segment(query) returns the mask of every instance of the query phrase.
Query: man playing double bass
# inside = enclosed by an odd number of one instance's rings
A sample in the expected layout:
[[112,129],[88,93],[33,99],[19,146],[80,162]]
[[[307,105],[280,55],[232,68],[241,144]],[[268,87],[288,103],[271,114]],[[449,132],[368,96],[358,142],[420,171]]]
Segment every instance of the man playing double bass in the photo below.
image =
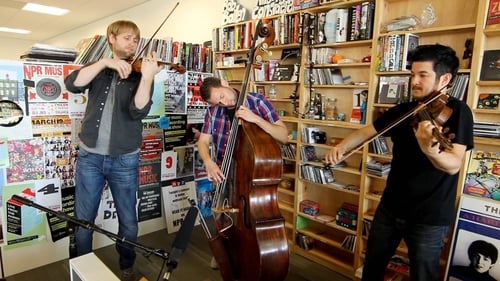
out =
[[[227,82],[215,77],[207,77],[203,82],[200,89],[202,99],[210,104],[205,116],[204,122],[197,145],[200,157],[204,163],[207,173],[208,179],[216,183],[220,183],[224,180],[225,176],[220,167],[223,161],[228,141],[231,127],[231,122],[235,115],[240,119],[255,124],[279,143],[286,143],[288,139],[288,134],[286,126],[279,118],[274,107],[262,94],[249,92],[246,96],[245,104],[236,109],[236,104],[238,99],[239,91],[230,87]],[[213,141],[215,148],[215,162],[211,157],[209,146]],[[213,257],[211,263],[212,268],[216,268],[217,264]]]
[[[285,124],[281,121],[273,106],[262,94],[249,92],[246,97],[246,104],[236,109],[235,106],[239,93],[236,89],[229,87],[227,82],[214,77],[207,77],[203,82],[200,89],[202,99],[211,105],[206,112],[204,122],[197,145],[200,157],[205,165],[209,180],[217,182],[221,182],[224,176],[220,168],[224,155],[232,120],[234,115],[243,120],[257,125],[265,132],[269,134],[277,141],[281,143],[287,143],[288,139],[288,132]],[[215,163],[212,159],[209,150],[209,146],[212,141],[215,145]]]

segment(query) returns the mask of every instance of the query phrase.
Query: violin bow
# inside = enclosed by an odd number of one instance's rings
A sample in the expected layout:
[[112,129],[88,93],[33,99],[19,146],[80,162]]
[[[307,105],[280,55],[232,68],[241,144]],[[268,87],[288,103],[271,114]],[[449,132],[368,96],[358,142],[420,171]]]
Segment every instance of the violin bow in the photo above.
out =
[[[422,103],[417,105],[415,108],[391,123],[376,134],[360,144],[352,149],[337,162],[340,162],[346,159],[368,143],[372,141],[380,136],[398,124],[415,114],[431,103],[436,100],[441,96],[447,93],[446,89],[449,85],[444,85],[441,89],[437,90],[438,94]],[[331,164],[327,163],[329,167],[333,166]]]
[[165,23],[177,7],[179,4],[179,2],[177,2],[165,19],[163,21],[152,35],[147,42],[143,47],[134,57],[131,63],[132,66],[142,54],[149,45],[153,39]]

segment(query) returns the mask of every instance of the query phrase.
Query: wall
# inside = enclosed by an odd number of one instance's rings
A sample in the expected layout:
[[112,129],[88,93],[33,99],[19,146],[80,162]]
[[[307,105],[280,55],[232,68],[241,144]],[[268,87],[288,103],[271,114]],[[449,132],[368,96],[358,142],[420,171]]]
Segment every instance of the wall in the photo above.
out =
[[[141,29],[141,36],[148,38],[152,35],[174,6],[177,1],[167,0],[153,0],[144,4],[92,23],[44,42],[32,42],[24,40],[10,40],[2,39],[2,51],[0,58],[17,60],[22,53],[27,50],[35,43],[41,43],[70,48],[74,47],[81,38],[86,38],[98,34],[104,34],[109,23],[119,19],[129,19],[137,23]],[[183,0],[158,33],[156,38],[171,36],[174,40],[197,43],[211,40],[212,29],[222,24],[222,13],[224,5],[224,0]],[[8,276],[68,258],[68,239],[64,238],[54,243],[50,242],[42,243],[29,247],[23,247],[6,251],[2,250],[4,274]],[[140,223],[139,228],[139,235],[143,235],[166,227],[165,218],[164,217]],[[105,235],[95,234],[94,248],[99,248],[113,243]],[[239,3],[248,9],[248,20],[251,16],[251,9],[255,4],[257,0],[240,0]],[[43,253],[37,256],[32,253]]]
[[[21,247],[16,249],[6,250],[2,249],[3,264],[6,277],[25,271],[68,258],[69,256],[69,240],[67,237],[55,242],[46,241],[46,242],[27,247]],[[139,223],[139,235],[142,235],[163,229],[166,227],[165,218],[163,217]],[[94,234],[94,248],[97,249],[109,245],[113,243],[108,237],[102,234]],[[110,230],[113,233],[117,233]]]
[[[155,37],[160,38],[168,36],[173,37],[175,40],[196,43],[201,43],[205,41],[211,40],[212,29],[222,24],[222,13],[225,0],[184,0],[180,1],[168,0],[152,0],[143,4],[81,27],[42,42],[34,42],[25,40],[7,39],[2,39],[2,51],[0,55],[0,59],[8,59],[17,60],[22,53],[30,49],[33,44],[38,43],[50,44],[61,47],[70,48],[74,48],[80,39],[89,37],[98,34],[105,34],[107,25],[115,20],[122,19],[128,19],[134,21],[140,27],[142,36],[149,39],[168,14],[173,8],[176,2],[180,3],[179,5]],[[240,0],[238,2],[243,6],[247,8],[248,20],[251,16],[251,10],[258,0]]]

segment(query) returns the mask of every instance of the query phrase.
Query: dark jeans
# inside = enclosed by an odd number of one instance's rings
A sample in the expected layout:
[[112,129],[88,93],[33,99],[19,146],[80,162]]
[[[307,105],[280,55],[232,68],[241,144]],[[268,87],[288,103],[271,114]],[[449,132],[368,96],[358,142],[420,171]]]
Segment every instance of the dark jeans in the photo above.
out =
[[438,280],[439,272],[439,258],[444,245],[444,239],[448,231],[449,226],[439,226],[419,224],[413,224],[396,217],[380,204],[376,212],[371,228],[368,240],[365,262],[364,264],[362,281],[373,281],[384,280],[384,276],[387,264],[403,238],[408,248],[408,255],[410,262],[410,275],[412,281],[429,281]]
[[[138,183],[138,173],[139,154],[137,153],[122,155],[115,157],[101,155],[92,153],[80,148],[77,161],[76,168],[75,209],[75,213],[78,219],[84,220],[94,223],[101,200],[101,197],[106,180],[110,188],[117,214],[119,224],[118,231],[118,236],[123,237],[129,241],[136,241],[138,233],[138,224],[136,208]],[[91,230],[79,227],[75,234],[77,254],[82,255],[92,251],[92,238],[93,234]],[[133,246],[126,243],[117,242],[116,247],[120,257],[119,264],[121,269],[126,269],[132,267],[135,261],[136,255]]]

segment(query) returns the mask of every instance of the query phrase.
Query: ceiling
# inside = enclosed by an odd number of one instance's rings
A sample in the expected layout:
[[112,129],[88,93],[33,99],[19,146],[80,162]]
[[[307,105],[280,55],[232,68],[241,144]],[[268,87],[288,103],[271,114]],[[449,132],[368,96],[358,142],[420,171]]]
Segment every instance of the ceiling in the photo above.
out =
[[[9,38],[27,40],[42,42],[95,21],[112,15],[151,0],[30,0],[0,0],[0,26],[14,28],[31,30],[31,34],[20,34],[0,32],[0,40],[3,38]],[[28,2],[36,3],[41,5],[54,6],[70,10],[70,12],[62,16],[54,16],[20,10]]]

